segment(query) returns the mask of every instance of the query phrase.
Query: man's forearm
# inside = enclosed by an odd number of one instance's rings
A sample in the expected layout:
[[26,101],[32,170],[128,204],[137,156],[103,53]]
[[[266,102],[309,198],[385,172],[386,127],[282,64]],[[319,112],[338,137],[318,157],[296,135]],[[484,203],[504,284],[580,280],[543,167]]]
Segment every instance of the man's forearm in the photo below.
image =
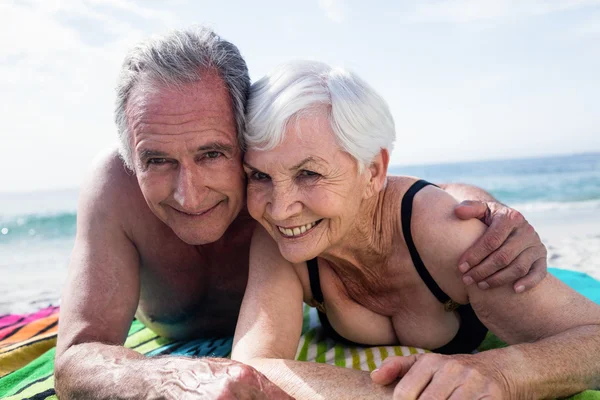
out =
[[[83,343],[71,347],[57,358],[55,368],[55,388],[60,400],[71,399],[130,399],[139,398],[144,386],[142,379],[144,372],[139,370],[140,363],[146,358],[141,354],[120,346],[115,346],[98,343]],[[140,376],[133,377],[133,371],[139,371]]]
[[438,186],[443,189],[454,197],[460,202],[467,200],[492,201],[497,201],[491,194],[480,188],[471,185],[459,183],[451,183],[449,184],[439,184]]
[[[218,379],[224,376],[233,377],[237,371],[226,370],[233,363],[231,360],[166,356],[162,357],[147,357],[127,348],[97,343],[85,343],[70,347],[57,361],[55,368],[55,388],[60,399],[84,399],[88,400],[111,399],[168,399],[213,398],[226,391],[225,379]],[[221,370],[226,373],[220,375]]]
[[297,400],[306,399],[379,399],[392,398],[394,386],[382,386],[374,384],[367,372],[343,368],[325,364],[288,360],[262,358],[253,360],[249,363],[262,373],[271,381]]
[[590,388],[600,388],[600,364],[597,360],[600,356],[600,325],[590,325],[574,328],[560,334],[534,342],[510,346],[502,349],[492,350],[479,353],[473,356],[494,364],[506,378],[512,391],[511,398],[551,398],[568,396]]

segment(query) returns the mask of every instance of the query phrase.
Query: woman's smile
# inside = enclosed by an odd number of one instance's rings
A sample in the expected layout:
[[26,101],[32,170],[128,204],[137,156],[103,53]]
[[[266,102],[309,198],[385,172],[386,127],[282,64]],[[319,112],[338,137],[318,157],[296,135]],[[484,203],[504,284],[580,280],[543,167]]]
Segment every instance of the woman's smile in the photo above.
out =
[[305,236],[317,225],[323,220],[321,219],[307,224],[293,227],[284,227],[276,225],[279,231],[284,237],[289,238],[297,238]]

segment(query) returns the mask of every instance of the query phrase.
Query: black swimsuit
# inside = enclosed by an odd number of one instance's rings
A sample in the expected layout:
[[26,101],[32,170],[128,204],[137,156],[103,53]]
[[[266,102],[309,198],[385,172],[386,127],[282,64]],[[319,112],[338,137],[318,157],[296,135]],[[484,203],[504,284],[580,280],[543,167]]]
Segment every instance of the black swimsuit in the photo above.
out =
[[[432,184],[423,180],[419,180],[412,185],[402,199],[401,212],[401,220],[404,237],[414,265],[421,278],[438,300],[444,304],[446,311],[456,311],[460,317],[460,327],[454,338],[444,346],[433,350],[435,352],[445,354],[470,353],[477,348],[486,336],[487,329],[478,318],[469,304],[463,305],[456,303],[445,293],[440,288],[428,272],[413,242],[410,226],[411,220],[413,199],[416,193],[424,187]],[[348,340],[339,335],[332,327],[322,307],[324,301],[320,283],[317,258],[307,261],[309,277],[313,298],[319,303],[318,312],[319,318],[326,333],[335,340],[352,346],[365,346]]]

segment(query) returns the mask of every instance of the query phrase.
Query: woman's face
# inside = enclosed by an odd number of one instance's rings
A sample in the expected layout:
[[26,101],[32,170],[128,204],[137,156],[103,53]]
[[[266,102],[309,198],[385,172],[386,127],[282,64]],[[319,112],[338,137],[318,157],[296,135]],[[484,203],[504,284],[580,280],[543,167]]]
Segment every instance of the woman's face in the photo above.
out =
[[250,149],[245,154],[244,167],[248,177],[247,199],[249,212],[274,238],[282,255],[291,262],[301,262],[315,257],[345,237],[357,216],[368,182],[367,173],[358,174],[358,166],[355,159],[340,149],[336,142],[326,115],[319,113],[290,121],[283,143],[271,150],[261,151]]

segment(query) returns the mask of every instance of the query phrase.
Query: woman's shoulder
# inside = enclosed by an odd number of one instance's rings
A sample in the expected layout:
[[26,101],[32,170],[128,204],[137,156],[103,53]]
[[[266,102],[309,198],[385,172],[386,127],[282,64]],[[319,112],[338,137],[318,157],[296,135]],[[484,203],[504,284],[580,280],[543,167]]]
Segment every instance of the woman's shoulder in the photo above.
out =
[[402,201],[407,197],[407,193],[411,190],[411,192],[406,200],[414,207],[422,203],[429,205],[438,202],[446,203],[454,201],[454,198],[434,184],[417,177],[409,176],[389,176],[385,191],[385,196],[396,200],[397,206],[393,212],[400,211]]
[[385,190],[389,193],[393,193],[395,197],[399,198],[403,198],[405,194],[409,191],[409,189],[419,182],[421,183],[424,188],[429,186],[441,190],[436,184],[415,176],[388,176],[387,182]]
[[392,212],[399,213],[406,220],[410,221],[413,234],[422,234],[426,237],[431,234],[436,236],[440,236],[439,228],[445,227],[449,230],[441,236],[451,235],[453,229],[470,224],[459,220],[454,213],[454,209],[458,202],[452,195],[434,184],[413,176],[394,176],[389,179],[385,197],[396,198],[397,208]]
[[458,202],[452,195],[434,185],[421,185],[414,187],[420,190],[412,190],[406,201],[402,201],[411,187],[421,179],[414,177],[395,177],[389,181],[389,189],[398,200],[398,207],[396,211],[399,215],[397,228],[402,234],[406,243],[406,234],[410,236],[423,262],[434,279],[442,289],[455,300],[462,303],[466,302],[466,293],[457,273],[458,259],[462,254],[481,234],[484,228],[483,224],[477,220],[464,221],[457,218],[454,213],[454,209]]

